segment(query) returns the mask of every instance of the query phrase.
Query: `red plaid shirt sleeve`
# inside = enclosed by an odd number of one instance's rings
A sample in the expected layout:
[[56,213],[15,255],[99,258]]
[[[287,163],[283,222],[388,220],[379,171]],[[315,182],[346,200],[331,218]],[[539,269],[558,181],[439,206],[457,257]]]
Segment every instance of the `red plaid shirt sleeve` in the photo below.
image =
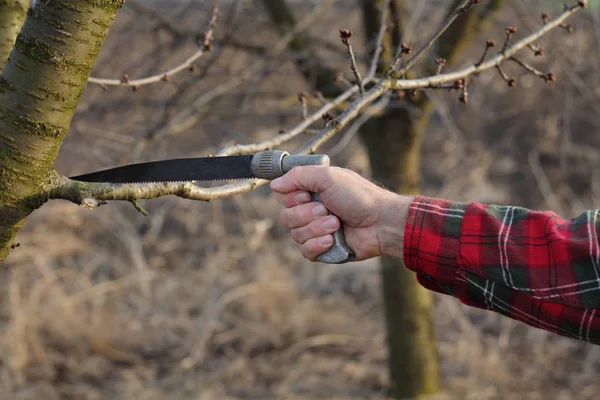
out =
[[404,261],[407,267],[416,272],[419,283],[430,290],[454,296],[467,305],[491,310],[533,326],[565,336],[594,343],[600,343],[600,275],[600,210],[588,210],[573,219],[565,220],[552,212],[544,212],[509,206],[485,205],[478,203],[458,203],[420,196],[415,198],[410,206],[405,229],[404,250]]

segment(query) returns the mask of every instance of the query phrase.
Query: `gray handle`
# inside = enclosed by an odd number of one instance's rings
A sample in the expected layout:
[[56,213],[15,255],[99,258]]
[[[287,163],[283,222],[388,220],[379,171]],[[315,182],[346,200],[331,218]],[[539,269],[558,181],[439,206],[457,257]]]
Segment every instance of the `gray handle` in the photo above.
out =
[[[333,235],[333,244],[328,250],[317,257],[318,261],[329,264],[340,264],[352,261],[355,259],[355,254],[346,243],[343,230],[343,225],[340,219],[340,228]],[[312,202],[322,202],[319,193],[311,192]],[[330,215],[334,215],[331,212]]]
[[[308,165],[315,165],[330,166],[330,158],[326,155],[290,155],[287,152],[279,150],[267,150],[255,154],[251,161],[251,168],[256,178],[266,179],[271,180],[279,177],[290,171],[293,167]],[[317,257],[317,261],[330,264],[340,264],[355,260],[355,254],[346,244],[343,231],[343,224],[339,229],[333,235],[334,240],[332,246],[325,252]],[[315,193],[311,192],[312,201],[322,203],[319,193]]]

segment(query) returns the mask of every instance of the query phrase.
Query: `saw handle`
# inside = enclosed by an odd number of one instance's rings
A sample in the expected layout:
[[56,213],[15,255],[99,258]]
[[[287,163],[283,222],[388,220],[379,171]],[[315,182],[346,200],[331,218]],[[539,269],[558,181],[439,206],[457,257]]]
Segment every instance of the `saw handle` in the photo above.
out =
[[[330,166],[330,158],[326,155],[291,155],[285,151],[275,150],[267,150],[255,154],[252,160],[251,165],[252,170],[256,177],[259,178],[272,180],[281,176],[288,172],[293,168],[298,166],[315,165]],[[343,231],[343,224],[340,218],[340,228],[333,235],[334,240],[332,245],[328,250],[317,257],[318,261],[329,264],[340,264],[355,260],[355,255],[352,249],[346,244]],[[313,202],[322,202],[321,198],[319,193],[311,192],[311,198]]]
[[[346,244],[343,229],[343,224],[340,218],[340,227],[333,235],[333,244],[328,250],[317,257],[318,261],[329,264],[340,264],[355,260],[355,255],[352,249]],[[313,202],[318,202],[322,203],[322,201],[319,193],[311,192],[311,197]],[[335,214],[329,213],[331,215]]]

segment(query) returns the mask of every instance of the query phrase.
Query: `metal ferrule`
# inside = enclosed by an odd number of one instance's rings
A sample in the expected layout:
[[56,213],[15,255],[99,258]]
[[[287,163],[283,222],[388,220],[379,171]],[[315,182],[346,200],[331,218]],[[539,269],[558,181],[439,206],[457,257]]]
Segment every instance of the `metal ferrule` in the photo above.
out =
[[281,176],[290,171],[294,167],[310,165],[315,165],[330,166],[330,158],[326,155],[291,155],[287,152],[279,150],[267,150],[255,154],[251,161],[251,169],[256,178],[272,180]]

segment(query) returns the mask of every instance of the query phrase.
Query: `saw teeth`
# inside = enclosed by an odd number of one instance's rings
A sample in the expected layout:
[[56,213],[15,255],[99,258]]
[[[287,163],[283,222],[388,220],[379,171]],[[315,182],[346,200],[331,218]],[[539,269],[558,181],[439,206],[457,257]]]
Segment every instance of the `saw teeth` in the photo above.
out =
[[[182,184],[186,183],[205,182],[212,182],[227,181],[227,179],[207,179],[203,180],[193,180],[187,181],[189,180],[175,181],[157,181],[141,182],[137,181],[127,182],[116,183],[119,184],[125,184],[123,185],[130,184],[142,185],[145,184]],[[231,179],[234,180],[242,180],[240,179]],[[114,182],[110,182],[108,183],[112,183]]]

